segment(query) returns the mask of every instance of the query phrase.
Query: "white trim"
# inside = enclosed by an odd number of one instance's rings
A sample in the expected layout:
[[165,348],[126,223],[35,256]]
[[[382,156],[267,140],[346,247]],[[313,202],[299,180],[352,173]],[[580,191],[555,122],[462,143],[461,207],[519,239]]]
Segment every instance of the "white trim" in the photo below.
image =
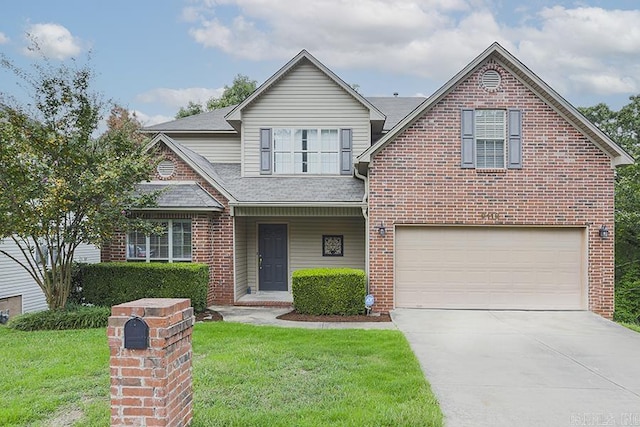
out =
[[[145,235],[145,258],[137,257],[129,257],[130,239],[130,232],[135,231],[136,230],[130,230],[125,233],[125,242],[126,246],[125,253],[125,260],[132,262],[140,262],[144,260],[144,262],[166,262],[170,263],[179,262],[193,262],[193,231],[192,227],[193,221],[189,217],[184,219],[150,219],[149,221],[153,223],[167,223],[167,232],[168,258],[151,258],[150,254],[151,250],[151,237],[149,234]],[[174,222],[189,222],[190,226],[191,240],[191,258],[177,258],[173,257],[173,226]],[[135,242],[133,245],[138,246]]]

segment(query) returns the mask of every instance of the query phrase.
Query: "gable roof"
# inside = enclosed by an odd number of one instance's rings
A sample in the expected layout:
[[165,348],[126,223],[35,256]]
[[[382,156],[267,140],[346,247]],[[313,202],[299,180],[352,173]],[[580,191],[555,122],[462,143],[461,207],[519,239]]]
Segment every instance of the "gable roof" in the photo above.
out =
[[498,43],[495,42],[433,94],[421,105],[397,124],[395,128],[366,150],[357,159],[358,163],[368,163],[371,157],[404,131],[448,94],[456,88],[458,84],[470,76],[483,62],[491,57],[507,69],[528,88],[604,152],[611,157],[612,166],[630,164],[634,163],[634,159],[567,101]]
[[149,150],[158,144],[163,143],[171,150],[182,160],[186,163],[207,182],[231,202],[235,200],[231,194],[221,185],[221,179],[213,169],[211,164],[207,159],[175,141],[170,137],[163,133],[159,133],[149,143],[146,148]]
[[153,133],[167,131],[185,133],[199,133],[208,132],[236,133],[235,129],[225,120],[225,116],[236,106],[234,105],[178,119],[146,127],[141,131],[145,133]]
[[387,116],[384,123],[382,131],[385,132],[390,130],[394,127],[406,116],[424,102],[428,98],[422,97],[367,97],[366,99],[374,105]]
[[163,181],[161,182],[148,182],[137,184],[136,191],[139,194],[150,194],[157,191],[160,191],[157,201],[157,207],[138,209],[143,211],[152,210],[170,210],[211,211],[221,211],[225,208],[210,194],[199,184],[195,182],[185,182]]
[[318,60],[304,49],[293,58],[255,90],[252,94],[228,113],[226,118],[234,128],[238,129],[241,118],[242,110],[253,102],[299,64],[303,61],[308,61],[322,72],[355,99],[370,111],[370,120],[380,128],[385,119],[385,115],[369,101],[361,95]]

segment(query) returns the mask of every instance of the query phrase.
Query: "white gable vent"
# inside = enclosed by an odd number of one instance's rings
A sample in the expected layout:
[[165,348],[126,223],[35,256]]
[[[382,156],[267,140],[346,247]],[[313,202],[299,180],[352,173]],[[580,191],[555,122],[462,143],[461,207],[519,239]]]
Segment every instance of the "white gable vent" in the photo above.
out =
[[175,170],[175,166],[173,162],[169,160],[163,160],[158,164],[157,169],[158,174],[162,177],[165,178],[172,176]]
[[484,89],[492,91],[492,90],[496,90],[499,86],[501,82],[501,77],[499,73],[495,70],[486,70],[482,75],[481,80],[481,84]]

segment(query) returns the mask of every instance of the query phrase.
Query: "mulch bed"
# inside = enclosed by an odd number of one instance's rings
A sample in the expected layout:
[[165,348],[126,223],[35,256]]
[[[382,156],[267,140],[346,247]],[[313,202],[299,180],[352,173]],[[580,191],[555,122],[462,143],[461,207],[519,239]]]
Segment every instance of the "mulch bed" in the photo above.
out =
[[223,319],[222,315],[215,311],[208,309],[201,313],[197,313],[195,316],[197,322],[206,322],[219,321],[223,321]]
[[341,316],[343,315],[311,315],[299,314],[294,310],[290,312],[279,316],[276,318],[283,320],[306,322],[391,322],[391,318],[389,314],[382,314],[373,316],[361,315]]

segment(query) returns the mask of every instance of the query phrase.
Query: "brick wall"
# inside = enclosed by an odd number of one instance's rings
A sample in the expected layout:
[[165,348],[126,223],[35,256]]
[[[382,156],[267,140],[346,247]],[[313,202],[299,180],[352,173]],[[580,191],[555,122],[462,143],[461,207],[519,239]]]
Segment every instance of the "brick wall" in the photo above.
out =
[[[110,351],[111,392],[111,426],[151,426],[182,427],[190,424],[192,417],[192,349],[191,338],[194,321],[193,310],[188,299],[142,299],[112,307],[112,312],[107,329]],[[124,348],[124,331],[126,322],[132,319],[132,315],[139,317],[149,326],[148,348],[143,349]]]
[[[149,213],[142,215],[147,218],[162,219],[192,218],[192,261],[209,264],[210,270],[209,288],[207,301],[208,305],[217,304],[232,304],[234,300],[233,230],[233,220],[229,213],[229,208],[227,199],[201,177],[187,164],[178,157],[164,144],[160,144],[159,151],[161,156],[174,162],[175,170],[169,178],[163,178],[156,173],[152,179],[159,181],[194,181],[199,183],[220,203],[224,206],[224,211],[219,213]],[[124,233],[118,233],[109,245],[105,245],[101,252],[101,258],[103,262],[116,261],[124,261],[126,257],[126,238]]]
[[[589,309],[606,317],[612,317],[614,280],[613,237],[603,241],[598,235],[600,224],[606,224],[613,232],[614,173],[608,157],[498,64],[487,62],[400,135],[372,158],[369,171],[370,261],[370,287],[380,311],[393,309],[394,239],[393,224],[433,224],[571,226],[588,227],[588,297]],[[461,108],[521,109],[523,113],[523,168],[519,170],[482,171],[461,168]],[[489,92],[480,87],[480,75],[485,68],[496,68],[502,75],[500,90]],[[383,220],[388,234],[382,239],[374,229]],[[498,219],[488,220],[484,215],[491,212],[499,213]]]

